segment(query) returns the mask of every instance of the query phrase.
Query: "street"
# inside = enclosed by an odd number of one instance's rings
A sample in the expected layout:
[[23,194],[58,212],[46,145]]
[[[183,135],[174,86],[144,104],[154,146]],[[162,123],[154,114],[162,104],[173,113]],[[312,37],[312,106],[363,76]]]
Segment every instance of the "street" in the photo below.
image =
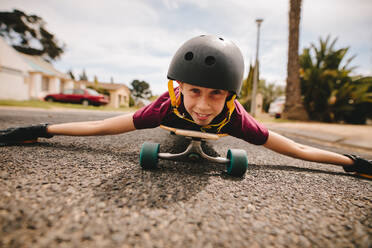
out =
[[[143,171],[139,164],[139,153],[142,143],[147,141],[160,143],[160,152],[181,152],[188,142],[182,137],[172,135],[159,128],[111,136],[89,137],[56,136],[50,139],[41,139],[38,144],[0,147],[0,247],[372,247],[372,181],[346,174],[341,167],[302,161],[276,154],[260,146],[252,145],[232,137],[225,137],[215,142],[209,142],[206,148],[207,153],[225,156],[229,148],[245,149],[247,153],[249,166],[245,178],[233,178],[226,174],[223,166],[207,162],[159,161],[159,169],[152,171]],[[78,111],[54,111],[11,109],[0,109],[0,129],[20,125],[96,120],[118,115],[118,113]],[[313,145],[340,153],[352,153],[353,151],[340,148]],[[295,140],[312,146],[308,140]]]

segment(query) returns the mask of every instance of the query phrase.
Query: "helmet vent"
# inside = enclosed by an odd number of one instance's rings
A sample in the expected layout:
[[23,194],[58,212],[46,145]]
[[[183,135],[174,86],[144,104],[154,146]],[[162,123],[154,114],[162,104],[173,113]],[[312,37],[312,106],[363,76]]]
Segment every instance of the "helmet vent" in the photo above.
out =
[[215,64],[216,62],[216,61],[215,57],[211,56],[207,56],[205,59],[205,64],[209,66],[211,66]]
[[187,52],[184,57],[185,60],[189,61],[193,59],[193,53],[191,52]]

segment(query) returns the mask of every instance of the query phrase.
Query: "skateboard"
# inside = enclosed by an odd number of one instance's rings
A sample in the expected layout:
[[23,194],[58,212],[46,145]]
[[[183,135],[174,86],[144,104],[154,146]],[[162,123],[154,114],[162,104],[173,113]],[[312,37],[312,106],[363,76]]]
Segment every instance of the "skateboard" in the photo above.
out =
[[157,168],[158,162],[159,159],[170,160],[186,159],[192,161],[196,161],[205,160],[216,163],[221,164],[226,166],[227,173],[232,176],[241,177],[245,174],[248,166],[247,155],[245,150],[237,149],[229,149],[227,153],[227,157],[213,157],[206,154],[203,150],[201,145],[208,140],[217,140],[222,137],[228,135],[221,135],[181,129],[160,125],[161,128],[173,134],[183,136],[191,140],[185,151],[177,154],[167,153],[159,153],[160,144],[157,143],[145,142],[142,146],[140,153],[140,164],[143,169],[153,169]]

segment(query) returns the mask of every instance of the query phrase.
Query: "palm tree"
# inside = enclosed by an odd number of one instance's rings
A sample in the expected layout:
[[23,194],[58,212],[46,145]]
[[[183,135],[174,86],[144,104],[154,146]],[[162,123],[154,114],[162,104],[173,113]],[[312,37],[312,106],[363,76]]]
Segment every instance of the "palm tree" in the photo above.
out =
[[250,64],[249,68],[249,72],[247,77],[243,82],[242,88],[240,92],[239,98],[240,98],[245,102],[247,102],[251,100],[251,95],[253,80],[253,73],[255,69],[255,67]]
[[330,42],[330,35],[324,40],[320,38],[318,47],[313,44],[309,48],[305,48],[300,56],[302,93],[304,97],[304,105],[312,120],[330,122],[345,121],[351,123],[365,123],[367,117],[371,116],[372,102],[372,77],[351,77],[350,74],[354,68],[348,66],[355,56],[351,57],[344,62],[349,47],[338,49],[334,48],[337,38]]
[[288,119],[303,120],[307,120],[308,116],[306,111],[302,103],[301,93],[301,89],[299,75],[299,57],[298,53],[299,47],[299,29],[301,9],[301,0],[290,0],[289,23],[289,37],[288,56],[287,73],[286,98],[285,109],[284,107],[283,117]]

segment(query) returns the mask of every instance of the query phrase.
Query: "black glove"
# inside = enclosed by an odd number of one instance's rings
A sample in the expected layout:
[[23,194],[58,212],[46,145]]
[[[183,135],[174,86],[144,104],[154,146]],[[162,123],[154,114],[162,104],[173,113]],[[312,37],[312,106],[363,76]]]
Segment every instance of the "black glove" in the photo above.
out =
[[0,143],[10,144],[13,143],[17,143],[25,141],[37,140],[38,137],[50,138],[54,136],[48,133],[47,132],[47,128],[48,124],[39,124],[37,125],[25,126],[21,127],[9,128],[4,130],[0,130]]
[[372,176],[372,160],[367,160],[355,155],[349,154],[343,154],[348,157],[354,161],[354,164],[352,165],[343,166],[343,169],[347,172],[355,172],[370,175]]

